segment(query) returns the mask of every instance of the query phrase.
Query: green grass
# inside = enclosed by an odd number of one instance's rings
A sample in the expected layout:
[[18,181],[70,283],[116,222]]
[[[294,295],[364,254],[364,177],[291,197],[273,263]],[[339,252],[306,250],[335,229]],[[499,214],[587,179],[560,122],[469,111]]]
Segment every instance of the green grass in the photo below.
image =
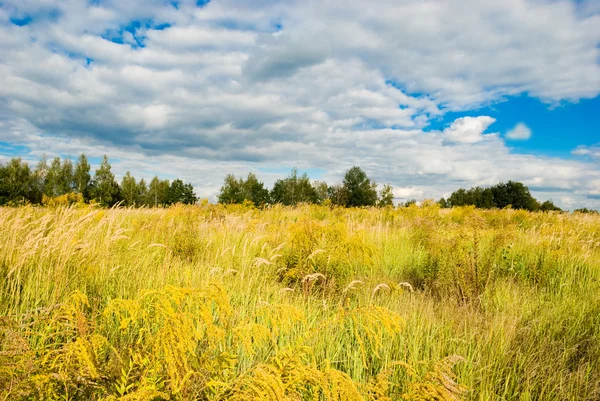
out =
[[440,209],[434,206],[393,209],[332,209],[315,206],[258,210],[244,206],[207,205],[166,209],[0,208],[0,395],[0,399],[143,400],[175,399],[214,400],[228,399],[517,400],[598,400],[600,391],[600,216],[538,213],[508,210]]

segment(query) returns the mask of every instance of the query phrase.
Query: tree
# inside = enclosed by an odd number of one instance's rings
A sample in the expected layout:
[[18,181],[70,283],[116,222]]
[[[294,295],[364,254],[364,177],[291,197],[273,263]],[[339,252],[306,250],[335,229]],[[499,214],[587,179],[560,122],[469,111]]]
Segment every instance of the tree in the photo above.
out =
[[328,187],[328,197],[331,201],[332,204],[338,206],[347,207],[348,205],[349,193],[347,188],[342,185],[339,184]]
[[89,200],[91,195],[90,191],[91,189],[91,177],[90,172],[91,168],[87,158],[83,152],[79,157],[76,163],[74,171],[74,183],[75,191],[82,194],[85,200]]
[[509,206],[515,209],[523,209],[531,211],[540,210],[540,203],[531,195],[529,190],[523,183],[510,181],[506,183],[500,183],[490,188],[475,187],[468,190],[461,188],[452,193],[445,204],[449,207],[473,205],[479,208],[504,208]]
[[222,204],[240,204],[246,200],[252,201],[256,205],[263,205],[269,202],[269,191],[264,187],[264,183],[259,181],[254,173],[249,173],[246,181],[241,178],[237,179],[234,175],[229,174],[225,177],[223,185],[218,196],[218,202]]
[[447,202],[449,206],[449,207],[453,207],[464,206],[468,204],[466,190],[462,188],[460,188],[452,193],[450,197],[448,198]]
[[180,202],[186,204],[194,204],[198,201],[198,197],[196,195],[193,187],[191,183],[186,183],[184,186],[183,192],[183,196],[180,198]]
[[380,194],[378,202],[378,206],[380,207],[384,207],[393,206],[393,200],[394,198],[393,191],[392,187],[388,184],[386,184],[381,191]]
[[316,198],[316,203],[321,204],[323,204],[328,198],[329,200],[329,187],[326,182],[322,181],[315,181],[313,185],[314,190],[315,188]]
[[10,190],[8,178],[8,173],[7,169],[4,165],[0,163],[0,205],[4,205],[10,201]]
[[481,194],[476,205],[476,207],[489,209],[494,208],[495,205],[493,192],[491,188],[487,188],[482,190],[480,194]]
[[111,171],[111,167],[107,155],[104,155],[100,168],[95,171],[95,175],[93,181],[93,196],[102,206],[112,206],[118,201],[119,195],[119,187],[115,180],[114,174]]
[[175,203],[192,204],[196,203],[197,199],[191,184],[184,184],[182,180],[176,179],[171,183],[168,195],[168,203],[173,204]]
[[539,209],[539,203],[532,196],[528,188],[520,182],[509,181],[506,183],[500,183],[491,188],[493,195],[495,206],[499,208],[504,208],[508,206],[512,207],[514,209],[523,209],[533,211]]
[[269,192],[267,188],[265,188],[264,183],[259,181],[254,173],[249,173],[247,179],[243,182],[242,189],[243,196],[244,200],[248,200],[252,201],[255,205],[260,206],[265,204],[269,202]]
[[244,202],[243,195],[242,191],[243,183],[242,179],[236,179],[234,175],[229,174],[224,178],[224,183],[220,190],[220,194],[218,196],[218,202],[222,204],[235,204]]
[[596,210],[584,207],[584,208],[575,209],[573,213],[588,214],[600,214],[600,212]]
[[462,188],[452,193],[448,199],[447,204],[449,207],[458,206],[474,205],[478,208],[491,208],[495,207],[493,191],[489,188],[474,187],[468,190],[462,189]]
[[562,212],[562,209],[554,204],[552,200],[547,200],[541,204],[539,210],[544,211],[557,211]]
[[449,208],[450,206],[449,202],[443,197],[438,201],[438,203],[441,208]]
[[23,203],[30,201],[30,197],[33,181],[33,175],[27,163],[22,161],[20,158],[13,158],[9,163],[4,166],[0,166],[0,204],[10,203]]
[[47,172],[45,179],[45,195],[49,197],[56,197],[60,195],[61,180],[62,174],[61,161],[60,157],[55,157],[52,162]]
[[148,188],[147,197],[146,201],[147,205],[155,207],[161,205],[168,205],[168,197],[170,186],[169,180],[160,180],[156,175],[151,181]]
[[148,205],[147,198],[148,189],[145,180],[142,178],[139,182],[137,186],[137,201],[139,205]]
[[[55,157],[48,169],[45,158],[41,160],[39,166],[40,172],[44,177],[44,194],[49,197],[57,197],[74,191],[75,190],[73,165],[70,159],[66,158],[61,161],[61,157]],[[45,169],[44,174],[40,171]]]
[[377,201],[377,196],[376,183],[372,182],[371,181],[360,167],[354,166],[346,172],[343,182],[343,186],[346,188],[348,195],[347,207],[351,207],[374,206]]
[[45,185],[46,177],[48,172],[48,168],[47,161],[45,155],[44,155],[37,164],[35,169],[32,173],[32,184],[30,196],[30,201],[33,203],[38,204],[42,203],[42,198],[45,191]]
[[286,205],[295,205],[299,203],[318,203],[318,195],[315,189],[310,182],[309,178],[306,173],[299,177],[298,177],[296,168],[293,168],[291,174],[284,179],[280,179],[276,181],[270,195],[272,203],[280,203]]
[[125,206],[131,206],[135,205],[138,200],[138,187],[135,178],[131,175],[129,171],[127,171],[121,182],[121,195],[123,199]]
[[58,181],[58,192],[59,196],[68,193],[73,192],[75,188],[74,181],[74,174],[73,165],[71,160],[67,158],[63,159],[63,160]]

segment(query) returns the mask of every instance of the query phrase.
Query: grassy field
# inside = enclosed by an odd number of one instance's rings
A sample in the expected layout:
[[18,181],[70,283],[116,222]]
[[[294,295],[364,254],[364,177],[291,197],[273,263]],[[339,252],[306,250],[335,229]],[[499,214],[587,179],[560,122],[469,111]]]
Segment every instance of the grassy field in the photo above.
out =
[[207,205],[166,209],[0,208],[0,400],[579,400],[600,400],[600,216],[464,209],[440,210],[437,206],[354,210],[310,206],[257,210],[243,206]]

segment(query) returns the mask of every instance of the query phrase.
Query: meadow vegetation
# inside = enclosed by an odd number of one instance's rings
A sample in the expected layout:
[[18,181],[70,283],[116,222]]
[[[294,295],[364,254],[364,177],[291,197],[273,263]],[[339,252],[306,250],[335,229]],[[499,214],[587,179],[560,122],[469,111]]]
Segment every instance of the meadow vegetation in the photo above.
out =
[[179,205],[168,208],[102,208],[77,203],[72,206],[0,208],[0,400],[530,400],[599,400],[600,392],[600,216],[590,214],[534,213],[521,210],[485,210],[469,207],[442,209],[436,204],[395,208],[332,208],[318,205],[274,206],[260,210],[247,205]]

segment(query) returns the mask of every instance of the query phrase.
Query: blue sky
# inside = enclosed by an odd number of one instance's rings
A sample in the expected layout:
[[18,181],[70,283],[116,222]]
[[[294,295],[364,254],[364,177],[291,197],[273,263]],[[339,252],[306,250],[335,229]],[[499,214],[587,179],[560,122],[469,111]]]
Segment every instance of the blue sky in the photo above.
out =
[[107,152],[118,178],[129,170],[137,177],[179,177],[192,183],[200,195],[214,200],[225,175],[255,173],[269,185],[295,167],[316,179],[337,183],[349,167],[360,164],[378,183],[391,183],[397,200],[439,198],[459,187],[484,186],[507,180],[522,180],[539,199],[551,199],[565,208],[600,206],[600,2],[595,0],[428,0],[325,1],[223,0],[201,1],[129,0],[2,0],[0,10],[0,162],[16,155],[34,164],[43,156],[75,156],[84,152],[97,161]]
[[517,152],[569,158],[576,158],[571,153],[573,149],[583,144],[591,145],[600,142],[600,97],[595,97],[591,99],[583,99],[577,102],[565,102],[557,104],[545,103],[537,99],[523,95],[510,98],[504,101],[472,110],[446,113],[439,119],[431,123],[430,129],[442,129],[455,119],[460,117],[486,115],[498,119],[489,129],[504,135],[520,123],[525,124],[531,131],[531,137],[527,140],[509,140],[507,144]]

